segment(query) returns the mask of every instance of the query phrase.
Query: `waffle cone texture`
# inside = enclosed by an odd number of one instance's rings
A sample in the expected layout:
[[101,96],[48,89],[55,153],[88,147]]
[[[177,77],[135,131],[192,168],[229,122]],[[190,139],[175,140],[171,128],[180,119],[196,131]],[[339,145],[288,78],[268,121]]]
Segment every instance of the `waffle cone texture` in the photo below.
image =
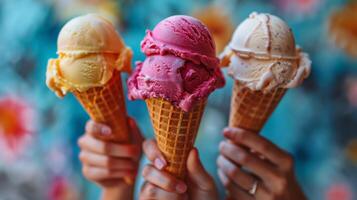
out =
[[236,81],[233,87],[231,102],[231,106],[229,122],[229,127],[237,127],[249,130],[255,132],[259,132],[262,128],[286,92],[286,88],[278,88],[270,92],[266,93],[259,91],[253,91]]
[[97,138],[107,141],[124,142],[130,141],[130,138],[127,120],[127,115],[126,113],[124,96],[120,72],[115,71],[112,77],[104,86],[91,88],[84,92],[80,92],[76,91],[74,94],[83,107],[89,115],[91,119],[99,123],[105,124],[111,127],[112,131],[112,134],[108,136],[96,135]]
[[184,179],[186,172],[186,163],[188,155],[194,144],[201,120],[206,103],[206,100],[200,101],[188,112],[186,112],[163,99],[155,98],[146,99],[146,102],[156,137],[157,143],[160,150],[164,155],[168,165],[165,170],[172,174],[177,178]]

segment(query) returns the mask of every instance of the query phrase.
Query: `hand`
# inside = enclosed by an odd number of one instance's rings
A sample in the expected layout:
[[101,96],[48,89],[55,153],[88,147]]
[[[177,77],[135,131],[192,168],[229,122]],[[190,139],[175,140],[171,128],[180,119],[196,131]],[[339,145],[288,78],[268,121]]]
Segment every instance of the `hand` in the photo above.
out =
[[142,188],[140,196],[140,200],[154,199],[163,200],[171,199],[170,200],[182,199],[199,200],[203,199],[208,200],[214,200],[218,199],[217,189],[211,176],[206,171],[200,161],[197,149],[194,149],[190,151],[187,162],[187,180],[185,181],[178,179],[164,170],[167,163],[164,157],[159,150],[155,141],[153,140],[148,140],[143,143],[144,151],[148,158],[153,164],[146,165],[142,173],[146,182]]
[[[304,194],[296,180],[294,173],[293,157],[269,141],[256,133],[253,133],[242,129],[234,128],[226,128],[223,133],[227,140],[220,143],[220,154],[217,160],[219,177],[229,193],[231,199],[248,200],[305,200],[306,198]],[[255,183],[257,183],[255,194],[250,194],[249,191],[253,188]]]
[[134,182],[137,172],[142,150],[141,149],[141,144],[143,140],[140,132],[134,120],[129,117],[129,126],[133,139],[132,144],[124,144],[120,143],[103,141],[95,138],[94,135],[99,134],[107,135],[111,134],[111,128],[103,124],[97,123],[91,120],[88,121],[85,128],[86,132],[78,141],[81,151],[79,157],[83,165],[82,170],[84,177],[103,188],[107,188],[115,186],[121,186],[130,185],[123,178],[131,180]]

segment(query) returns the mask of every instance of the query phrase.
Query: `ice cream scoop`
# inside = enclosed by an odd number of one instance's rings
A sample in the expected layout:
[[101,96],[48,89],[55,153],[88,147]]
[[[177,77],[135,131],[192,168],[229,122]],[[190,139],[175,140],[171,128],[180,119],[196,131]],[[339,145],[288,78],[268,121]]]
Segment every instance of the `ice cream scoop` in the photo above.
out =
[[46,83],[58,96],[62,97],[69,91],[71,92],[76,91],[83,92],[91,88],[102,86],[110,80],[113,74],[114,70],[123,71],[130,71],[130,62],[132,55],[131,50],[126,47],[124,43],[115,30],[113,25],[106,19],[96,14],[90,14],[77,17],[69,21],[61,30],[59,34],[57,43],[58,49],[57,54],[60,56],[56,59],[50,59],[48,63],[46,78]]
[[129,99],[137,99],[162,98],[169,101],[174,105],[179,107],[186,111],[190,110],[196,102],[206,99],[212,91],[224,85],[224,79],[220,70],[218,67],[219,63],[219,59],[215,56],[215,45],[211,36],[207,28],[198,20],[192,17],[179,15],[167,18],[162,21],[151,31],[147,31],[147,34],[141,44],[141,49],[148,56],[143,63],[139,62],[135,71],[128,81],[129,93]]
[[306,53],[301,52],[300,48],[295,45],[294,37],[290,28],[284,21],[277,17],[269,14],[259,14],[254,12],[245,20],[239,25],[233,35],[232,40],[221,55],[222,61],[221,65],[229,65],[229,74],[237,81],[245,85],[252,90],[265,91],[270,91],[279,88],[289,88],[298,86],[310,73],[311,61]]

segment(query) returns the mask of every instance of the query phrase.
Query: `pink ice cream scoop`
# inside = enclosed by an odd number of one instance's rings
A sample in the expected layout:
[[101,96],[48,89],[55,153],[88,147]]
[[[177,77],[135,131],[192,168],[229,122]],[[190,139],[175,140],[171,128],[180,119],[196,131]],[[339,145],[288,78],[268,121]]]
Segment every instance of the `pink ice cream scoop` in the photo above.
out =
[[189,111],[195,103],[203,99],[207,98],[209,94],[219,87],[223,87],[225,83],[222,73],[218,67],[219,61],[215,53],[215,44],[207,28],[198,20],[192,17],[179,15],[167,18],[162,21],[151,31],[147,30],[147,34],[141,43],[141,48],[147,57],[144,62],[138,62],[135,71],[128,80],[129,94],[129,99],[133,100],[135,99],[162,98],[169,101],[174,105],[179,107],[185,111]]

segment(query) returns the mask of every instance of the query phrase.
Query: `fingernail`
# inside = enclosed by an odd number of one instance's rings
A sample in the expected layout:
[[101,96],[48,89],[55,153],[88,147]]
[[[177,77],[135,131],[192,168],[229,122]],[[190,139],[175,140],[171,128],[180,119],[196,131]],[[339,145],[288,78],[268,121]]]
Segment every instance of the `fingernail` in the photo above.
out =
[[165,163],[161,160],[163,159],[157,158],[154,160],[154,163],[155,167],[161,170],[162,169],[165,167]]
[[178,193],[184,193],[185,192],[187,188],[185,184],[179,183],[178,185],[177,183],[176,190]]
[[107,135],[111,134],[111,129],[108,127],[105,126],[101,127],[101,134],[106,135]]
[[231,135],[232,133],[232,128],[228,127],[224,129],[223,135],[226,136],[226,137]]

